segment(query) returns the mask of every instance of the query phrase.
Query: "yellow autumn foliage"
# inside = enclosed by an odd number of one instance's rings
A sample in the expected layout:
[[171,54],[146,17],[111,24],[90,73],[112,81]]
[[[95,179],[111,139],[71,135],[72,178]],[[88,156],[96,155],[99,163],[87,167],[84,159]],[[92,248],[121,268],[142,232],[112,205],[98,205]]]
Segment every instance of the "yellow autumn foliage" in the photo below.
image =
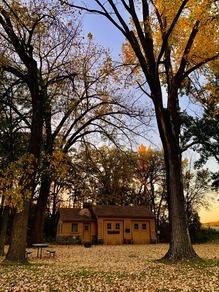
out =
[[69,170],[71,166],[69,160],[69,158],[67,154],[60,150],[55,150],[52,156],[47,155],[45,159],[47,159],[49,167],[48,168],[48,169],[43,170],[45,171],[55,180],[60,180],[65,178],[69,172]]
[[0,175],[1,179],[0,190],[0,194],[5,197],[5,204],[16,209],[18,212],[22,211],[24,201],[30,199],[32,195],[32,178],[34,174],[34,170],[35,160],[33,155],[25,154],[17,161],[10,163],[7,168],[1,171]]
[[[180,66],[183,59],[187,62],[187,70],[219,53],[219,10],[218,1],[208,0],[189,0],[181,13],[180,17],[174,25],[174,28],[168,38],[167,45],[170,49],[173,68],[172,68],[175,74]],[[183,1],[171,0],[155,0],[151,6],[151,14],[145,21],[141,21],[141,27],[144,34],[150,32],[154,45],[154,54],[155,58],[158,58],[166,36],[171,26],[174,22],[178,11]],[[128,41],[122,46],[123,58],[124,63],[129,64],[136,65],[134,73],[139,73],[140,67],[139,61],[136,58],[136,56]],[[193,29],[197,29],[197,33],[188,54],[186,52]],[[138,39],[134,24],[131,22],[135,36]],[[143,53],[147,48],[143,47],[141,42],[141,48]],[[160,74],[165,69],[160,65]],[[139,10],[141,5],[141,1],[139,1]]]

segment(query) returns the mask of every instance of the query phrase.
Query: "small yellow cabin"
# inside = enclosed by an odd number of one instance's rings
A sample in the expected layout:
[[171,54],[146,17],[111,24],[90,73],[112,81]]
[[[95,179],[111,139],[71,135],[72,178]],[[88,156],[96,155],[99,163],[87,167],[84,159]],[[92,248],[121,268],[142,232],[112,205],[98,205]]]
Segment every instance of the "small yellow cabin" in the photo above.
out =
[[96,226],[96,219],[91,209],[86,208],[80,209],[82,208],[59,208],[59,218],[58,222],[56,239],[57,243],[63,244],[84,243],[92,243],[96,242],[96,233],[97,235]]
[[73,243],[94,244],[122,244],[126,243],[141,244],[156,243],[155,215],[143,206],[139,206],[95,205],[96,206],[85,208],[60,208],[56,239],[58,243],[67,244]]

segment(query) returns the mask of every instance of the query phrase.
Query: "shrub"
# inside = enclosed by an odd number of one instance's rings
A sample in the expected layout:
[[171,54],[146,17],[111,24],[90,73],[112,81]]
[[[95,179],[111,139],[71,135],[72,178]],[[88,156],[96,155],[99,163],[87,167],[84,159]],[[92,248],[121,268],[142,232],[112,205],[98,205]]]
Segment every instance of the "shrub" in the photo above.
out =
[[200,228],[200,230],[194,235],[191,234],[191,239],[193,243],[205,243],[214,241],[218,241],[219,239],[219,231],[218,231],[214,229],[209,227],[210,228]]

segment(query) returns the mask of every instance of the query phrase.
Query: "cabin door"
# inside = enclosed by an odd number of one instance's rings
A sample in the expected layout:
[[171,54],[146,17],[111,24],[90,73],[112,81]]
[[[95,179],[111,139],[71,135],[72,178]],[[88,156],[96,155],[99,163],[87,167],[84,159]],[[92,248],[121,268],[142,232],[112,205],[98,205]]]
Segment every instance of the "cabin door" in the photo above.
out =
[[132,235],[133,243],[136,244],[141,244],[150,243],[150,226],[149,221],[132,221]]
[[104,222],[104,243],[107,244],[122,244],[123,242],[124,235],[123,234],[123,221],[121,220],[115,221],[107,220],[105,221]]
[[89,223],[85,223],[83,227],[84,228],[83,233],[83,243],[91,243],[91,224]]

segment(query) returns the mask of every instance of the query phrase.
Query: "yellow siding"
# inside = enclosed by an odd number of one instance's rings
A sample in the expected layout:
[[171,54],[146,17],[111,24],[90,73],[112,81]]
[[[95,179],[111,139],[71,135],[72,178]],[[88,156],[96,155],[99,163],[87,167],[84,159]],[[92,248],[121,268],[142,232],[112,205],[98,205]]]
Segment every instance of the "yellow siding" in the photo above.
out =
[[62,234],[65,235],[70,235],[71,233],[71,231],[72,223],[68,222],[64,222],[62,226]]
[[[80,223],[76,222],[63,222],[62,225],[62,230],[61,234],[64,235],[81,235],[83,231],[83,223],[79,222]],[[78,224],[78,232],[72,232],[72,224]]]
[[[88,241],[92,242],[92,240],[96,238],[98,242],[102,242],[105,244],[121,244],[126,243],[143,244],[152,242],[156,242],[156,234],[155,219],[149,219],[145,220],[128,218],[123,219],[119,218],[111,218],[113,219],[105,218],[100,218],[95,222],[88,223],[78,222],[63,222],[60,220],[58,224],[57,236],[79,236],[83,244],[84,241],[88,242]],[[72,232],[72,224],[78,224],[78,232]],[[85,226],[89,226],[89,237],[87,232]],[[107,229],[107,225],[109,222],[111,225],[111,229]],[[119,225],[119,229],[120,230],[116,229],[116,224]],[[135,229],[135,224],[138,224],[138,229]]]
[[101,218],[102,219],[98,219],[97,224],[97,239],[99,240],[103,240],[103,219]]
[[96,236],[97,235],[96,232],[97,234],[96,222],[92,222],[91,225],[91,236]]

